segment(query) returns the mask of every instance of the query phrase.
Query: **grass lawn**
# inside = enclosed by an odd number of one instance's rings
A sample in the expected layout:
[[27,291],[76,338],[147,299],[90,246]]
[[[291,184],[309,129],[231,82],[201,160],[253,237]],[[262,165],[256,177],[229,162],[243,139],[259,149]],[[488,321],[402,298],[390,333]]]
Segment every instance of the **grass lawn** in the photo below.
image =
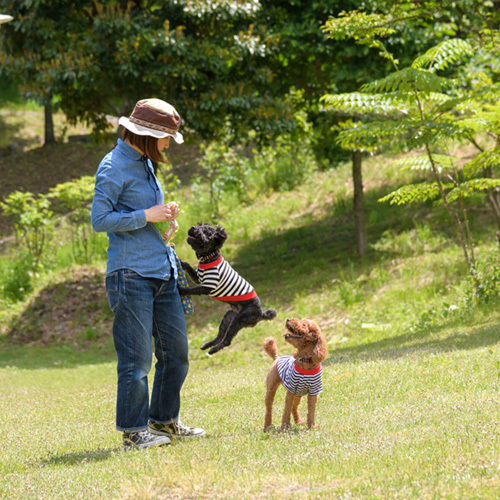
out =
[[[72,272],[55,270],[38,280],[35,296],[15,305],[0,300],[0,500],[35,500],[298,499],[500,499],[500,347],[498,298],[485,303],[466,303],[465,264],[443,209],[426,206],[398,208],[376,203],[402,180],[379,159],[366,160],[366,203],[370,250],[363,259],[356,255],[351,206],[350,165],[314,174],[302,185],[288,193],[267,193],[250,206],[227,206],[222,222],[230,235],[223,254],[257,289],[265,307],[276,307],[279,317],[238,333],[233,345],[210,358],[200,351],[199,346],[213,336],[225,307],[206,298],[195,299],[195,315],[187,320],[192,364],[183,391],[181,418],[186,424],[205,428],[208,437],[151,450],[123,451],[120,434],[115,430],[116,363],[110,336],[111,317],[101,290],[103,262]],[[291,348],[280,338],[286,317],[315,318],[327,337],[330,351],[323,370],[323,392],[317,403],[317,431],[294,427],[288,432],[263,432],[265,378],[272,361],[262,353],[262,340],[271,334],[278,339],[280,354],[291,354]],[[498,253],[494,243],[494,226],[483,205],[471,212],[478,261],[483,262]],[[202,200],[190,199],[188,186],[179,193],[183,211],[179,219],[183,232],[196,220],[204,220]],[[194,262],[194,254],[180,238],[175,241],[179,255]],[[285,397],[281,388],[275,402],[275,423],[279,425]],[[9,274],[10,255],[0,256],[0,276]],[[64,144],[66,156],[89,153]]]
[[[318,400],[317,419],[320,429],[312,431],[296,427],[289,432],[263,432],[265,377],[272,361],[257,350],[242,352],[236,346],[216,359],[193,352],[191,370],[183,392],[182,420],[207,429],[207,438],[157,449],[123,452],[119,434],[114,430],[115,366],[111,349],[77,352],[59,348],[5,348],[0,357],[0,432],[4,439],[0,461],[0,499],[53,499],[296,498],[492,498],[500,497],[499,378],[498,313],[485,314],[474,326],[445,327],[421,337],[412,334],[387,340],[383,345],[346,346],[332,351],[324,369],[324,391]],[[275,404],[275,424],[280,422],[284,391],[280,389]],[[263,337],[264,329],[259,327],[242,335]],[[280,344],[282,354],[288,353],[285,346]]]

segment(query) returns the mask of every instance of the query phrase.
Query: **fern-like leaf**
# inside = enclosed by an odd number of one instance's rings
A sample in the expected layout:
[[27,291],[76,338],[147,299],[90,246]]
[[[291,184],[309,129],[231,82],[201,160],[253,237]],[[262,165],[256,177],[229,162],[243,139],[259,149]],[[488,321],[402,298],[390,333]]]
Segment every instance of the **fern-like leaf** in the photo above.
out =
[[380,202],[388,202],[392,205],[402,205],[433,200],[439,197],[440,194],[437,182],[431,183],[424,182],[422,183],[412,184],[403,186],[389,194],[378,200]]
[[343,149],[355,151],[374,152],[380,152],[389,145],[403,141],[407,133],[407,130],[403,120],[387,120],[385,121],[375,121],[367,123],[350,122],[348,126],[340,131],[337,137],[336,141]]
[[362,93],[381,93],[398,91],[404,93],[412,93],[416,91],[425,93],[440,92],[450,83],[447,79],[436,75],[424,69],[408,67],[393,73],[385,78],[368,83],[361,87]]
[[412,132],[408,140],[409,147],[416,148],[421,147],[426,144],[433,144],[445,139],[450,139],[455,140],[467,138],[470,136],[470,130],[459,121],[458,121],[452,117],[452,118],[446,120],[442,119],[438,121],[428,120],[414,122]]
[[455,201],[461,197],[465,199],[478,194],[480,192],[500,187],[500,179],[482,178],[477,179],[472,179],[457,186],[450,191],[447,196],[449,202]]
[[[432,170],[432,165],[428,155],[423,155],[421,156],[407,157],[394,162],[394,165],[401,167],[402,169],[421,170]],[[455,157],[446,155],[441,155],[435,154],[433,156],[433,160],[440,174],[444,170],[448,170],[452,168]]]
[[355,92],[349,93],[330,95],[324,95],[321,99],[325,110],[353,116],[376,116],[393,117],[404,116],[408,114],[408,108],[406,104],[399,99],[397,95],[389,94],[367,94]]
[[494,147],[479,154],[472,160],[464,166],[464,175],[469,178],[474,176],[477,173],[486,169],[500,166],[500,147]]
[[418,69],[426,67],[430,71],[432,72],[445,69],[451,64],[464,60],[473,55],[473,50],[470,44],[466,41],[461,39],[456,38],[452,39],[446,40],[428,50],[426,53],[420,56],[413,62],[412,67]]
[[360,11],[348,12],[343,11],[339,14],[337,18],[331,17],[326,21],[325,25],[321,27],[327,38],[339,40],[344,40],[351,37],[361,43],[367,43],[371,41],[376,37],[383,37],[395,33],[395,29],[387,24],[387,16],[382,14],[359,12]]

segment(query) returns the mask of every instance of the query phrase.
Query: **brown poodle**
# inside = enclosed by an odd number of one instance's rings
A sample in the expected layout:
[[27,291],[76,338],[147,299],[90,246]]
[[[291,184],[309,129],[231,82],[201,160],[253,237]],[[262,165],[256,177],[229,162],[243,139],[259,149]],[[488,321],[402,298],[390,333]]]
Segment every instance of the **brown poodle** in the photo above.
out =
[[293,355],[278,357],[276,340],[271,337],[264,339],[264,350],[274,361],[266,382],[267,388],[265,400],[266,409],[264,427],[264,432],[272,427],[272,407],[276,392],[279,386],[283,384],[287,391],[281,429],[286,429],[290,427],[290,415],[292,414],[296,424],[305,424],[304,420],[299,417],[298,407],[302,396],[308,393],[308,409],[307,424],[309,428],[316,428],[315,419],[315,413],[317,394],[322,393],[322,369],[321,362],[327,358],[327,343],[316,322],[306,319],[301,320],[295,318],[286,320],[286,332],[283,336],[287,342],[297,349]]

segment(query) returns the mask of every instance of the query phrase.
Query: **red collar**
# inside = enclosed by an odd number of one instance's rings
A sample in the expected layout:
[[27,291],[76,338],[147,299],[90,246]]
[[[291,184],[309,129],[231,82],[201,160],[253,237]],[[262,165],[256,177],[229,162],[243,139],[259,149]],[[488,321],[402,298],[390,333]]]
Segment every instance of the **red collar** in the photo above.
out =
[[205,264],[199,263],[198,267],[203,270],[209,269],[217,266],[221,264],[223,260],[222,254],[218,259],[212,262]]
[[314,375],[320,372],[322,368],[321,362],[316,368],[315,368],[307,370],[308,369],[303,369],[298,366],[297,361],[295,361],[294,368],[297,372],[303,375]]

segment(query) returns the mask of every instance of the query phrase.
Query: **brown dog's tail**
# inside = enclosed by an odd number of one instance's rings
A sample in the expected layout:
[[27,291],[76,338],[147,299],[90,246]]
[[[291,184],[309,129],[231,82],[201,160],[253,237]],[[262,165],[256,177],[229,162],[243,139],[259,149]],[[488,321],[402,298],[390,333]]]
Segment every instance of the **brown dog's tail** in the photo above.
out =
[[273,337],[269,337],[264,340],[263,346],[266,353],[274,360],[278,359],[277,347],[277,343],[276,341]]

